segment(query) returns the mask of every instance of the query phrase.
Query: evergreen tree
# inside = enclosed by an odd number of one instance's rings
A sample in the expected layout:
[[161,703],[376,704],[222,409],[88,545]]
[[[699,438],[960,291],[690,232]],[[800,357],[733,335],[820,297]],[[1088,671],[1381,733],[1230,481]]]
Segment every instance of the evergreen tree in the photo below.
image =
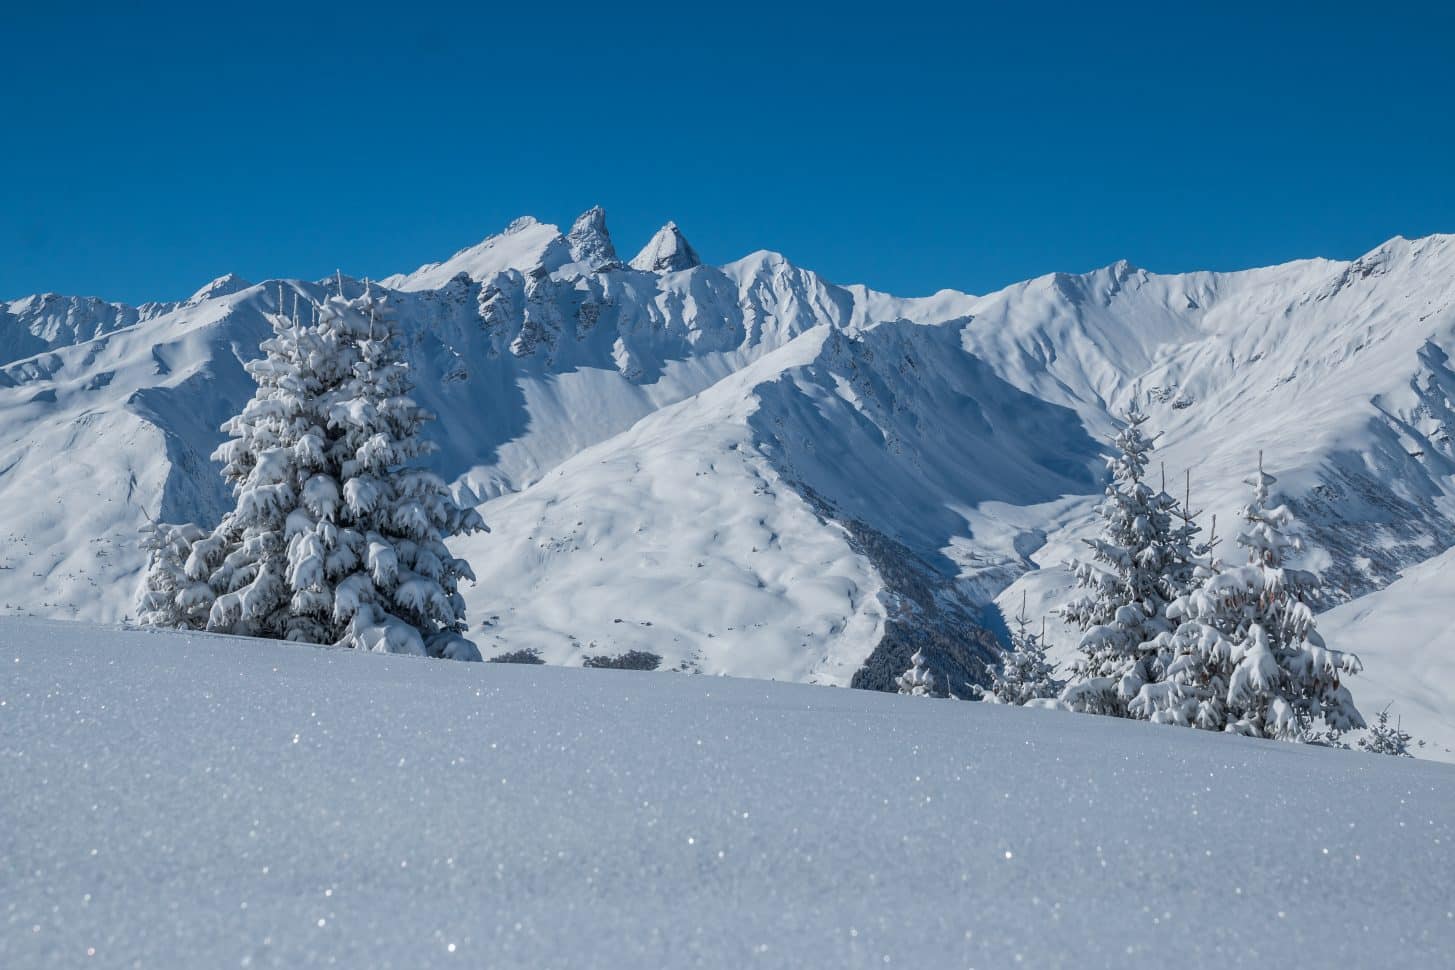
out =
[[1247,565],[1231,568],[1214,563],[1198,573],[1195,586],[1168,610],[1181,624],[1173,636],[1162,641],[1174,653],[1165,683],[1143,690],[1136,703],[1139,714],[1159,721],[1294,741],[1327,736],[1315,729],[1318,722],[1337,734],[1365,725],[1342,678],[1362,669],[1356,656],[1328,648],[1317,630],[1310,603],[1318,589],[1317,577],[1287,564],[1298,545],[1288,532],[1293,516],[1286,506],[1270,504],[1270,486],[1277,480],[1264,472],[1260,455],[1258,474],[1247,482],[1253,489],[1253,499],[1242,511],[1244,526],[1236,540],[1247,552]]
[[1135,402],[1125,415],[1125,424],[1113,438],[1115,454],[1107,460],[1112,477],[1097,511],[1103,522],[1101,537],[1087,540],[1093,559],[1073,564],[1077,583],[1086,593],[1060,610],[1061,616],[1084,631],[1078,649],[1081,655],[1073,666],[1074,679],[1061,698],[1076,711],[1133,717],[1129,705],[1144,685],[1163,679],[1165,658],[1156,639],[1176,628],[1166,610],[1192,580],[1195,556],[1190,544],[1198,529],[1191,519],[1180,515],[1177,499],[1145,482],[1146,470],[1155,441],[1142,429],[1148,419]]
[[[1164,673],[1164,679],[1143,686],[1129,706],[1131,715],[1156,722],[1221,730],[1226,721],[1226,688],[1231,666],[1226,662],[1230,651],[1217,646],[1201,623],[1189,617],[1188,597],[1201,589],[1226,568],[1214,552],[1217,542],[1215,516],[1211,535],[1205,540],[1199,539],[1195,513],[1191,511],[1190,472],[1188,474],[1185,500],[1178,509],[1179,531],[1191,549],[1191,569],[1183,595],[1167,606],[1167,616],[1176,624],[1173,631],[1160,633],[1154,642]],[[1226,619],[1210,618],[1217,631],[1230,634],[1234,627]]]
[[1376,715],[1376,723],[1357,743],[1359,749],[1367,752],[1402,757],[1415,757],[1409,750],[1412,743],[1422,748],[1426,742],[1414,738],[1411,734],[1403,731],[1399,721],[1392,728],[1388,723],[1389,715],[1387,706]]
[[152,523],[143,528],[141,546],[148,554],[148,563],[138,604],[139,620],[142,625],[176,629],[199,629],[205,626],[207,613],[214,598],[207,584],[188,576],[185,565],[193,544],[207,534],[194,524]]
[[911,666],[897,679],[898,693],[906,695],[919,696],[942,697],[946,696],[946,691],[938,685],[934,673],[929,667],[922,650],[917,650],[911,657]]
[[1017,629],[1012,633],[1011,650],[1004,655],[1000,668],[993,672],[992,684],[986,693],[986,699],[1008,704],[1023,705],[1032,700],[1057,697],[1066,684],[1055,677],[1056,666],[1047,661],[1044,640],[1044,623],[1040,635],[1030,631],[1024,592],[1022,605],[1014,620]]
[[[479,660],[478,651],[465,638],[464,602],[458,591],[459,580],[473,577],[468,564],[447,552],[445,538],[485,528],[476,511],[457,505],[441,478],[408,463],[431,450],[419,430],[432,416],[408,397],[411,381],[389,313],[367,286],[362,297],[346,299],[341,292],[328,298],[309,325],[277,313],[272,337],[263,343],[264,357],[246,366],[259,385],[251,402],[222,428],[232,438],[215,452],[237,503],[210,535],[189,538],[183,570],[187,586],[183,623],[196,626],[205,608],[207,630],[383,651]],[[182,581],[173,572],[178,549],[155,553],[157,583],[146,596],[165,595]]]

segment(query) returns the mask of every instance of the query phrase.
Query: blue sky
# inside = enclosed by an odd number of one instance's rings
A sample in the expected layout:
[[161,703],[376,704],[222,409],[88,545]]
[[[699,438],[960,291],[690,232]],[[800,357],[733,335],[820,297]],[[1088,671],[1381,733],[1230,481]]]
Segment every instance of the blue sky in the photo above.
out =
[[1442,4],[1026,5],[1020,10],[897,3],[867,7],[600,3],[441,7],[399,4],[100,7],[53,3],[0,13],[0,298],[47,290],[133,301],[183,297],[214,276],[383,275],[447,256],[525,213],[562,224],[593,203],[605,204],[617,246],[629,256],[666,219],[676,219],[706,260],[720,263],[768,247],[831,278],[914,296],[948,286],[980,293],[1049,270],[1083,271],[1122,258],[1158,271],[1237,268],[1314,255],[1354,257],[1393,235],[1455,231],[1455,113],[1450,96],[1455,14]]

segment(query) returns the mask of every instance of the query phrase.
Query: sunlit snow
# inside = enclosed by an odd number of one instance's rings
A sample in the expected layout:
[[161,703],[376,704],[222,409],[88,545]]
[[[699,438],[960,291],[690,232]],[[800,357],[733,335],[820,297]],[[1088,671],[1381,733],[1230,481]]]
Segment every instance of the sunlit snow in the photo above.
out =
[[1447,766],[1070,714],[729,678],[431,661],[264,642],[0,618],[0,966],[149,967],[888,967],[1444,966],[1455,948],[1455,772]]

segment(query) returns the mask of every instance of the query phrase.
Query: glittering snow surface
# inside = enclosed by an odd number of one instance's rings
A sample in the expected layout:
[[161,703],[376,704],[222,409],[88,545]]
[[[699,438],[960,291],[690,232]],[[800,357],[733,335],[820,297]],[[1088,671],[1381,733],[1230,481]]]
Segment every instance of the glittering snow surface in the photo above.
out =
[[675,674],[451,663],[260,642],[3,618],[0,630],[0,966],[691,967],[1034,967],[1449,966],[1455,945],[1455,773],[1445,765],[1235,738],[1076,715],[779,683]]

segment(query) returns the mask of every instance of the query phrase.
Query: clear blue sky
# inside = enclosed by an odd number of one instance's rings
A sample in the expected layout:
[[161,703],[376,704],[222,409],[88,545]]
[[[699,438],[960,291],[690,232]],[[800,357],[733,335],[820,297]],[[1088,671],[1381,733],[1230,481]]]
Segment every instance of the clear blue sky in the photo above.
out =
[[1354,257],[1393,235],[1455,231],[1455,17],[1447,3],[993,5],[983,9],[902,2],[834,10],[790,5],[595,2],[584,4],[317,6],[111,4],[96,13],[69,3],[5,4],[0,28],[0,298],[48,290],[130,300],[182,297],[227,270],[249,277],[387,274],[450,255],[525,213],[562,224],[593,203],[605,204],[617,246],[629,255],[666,219],[675,219],[707,260],[722,262],[772,247],[831,278],[913,295],[949,286],[980,293],[1049,270],[1083,271],[1122,258],[1158,271],[1236,268],[1313,255]]

